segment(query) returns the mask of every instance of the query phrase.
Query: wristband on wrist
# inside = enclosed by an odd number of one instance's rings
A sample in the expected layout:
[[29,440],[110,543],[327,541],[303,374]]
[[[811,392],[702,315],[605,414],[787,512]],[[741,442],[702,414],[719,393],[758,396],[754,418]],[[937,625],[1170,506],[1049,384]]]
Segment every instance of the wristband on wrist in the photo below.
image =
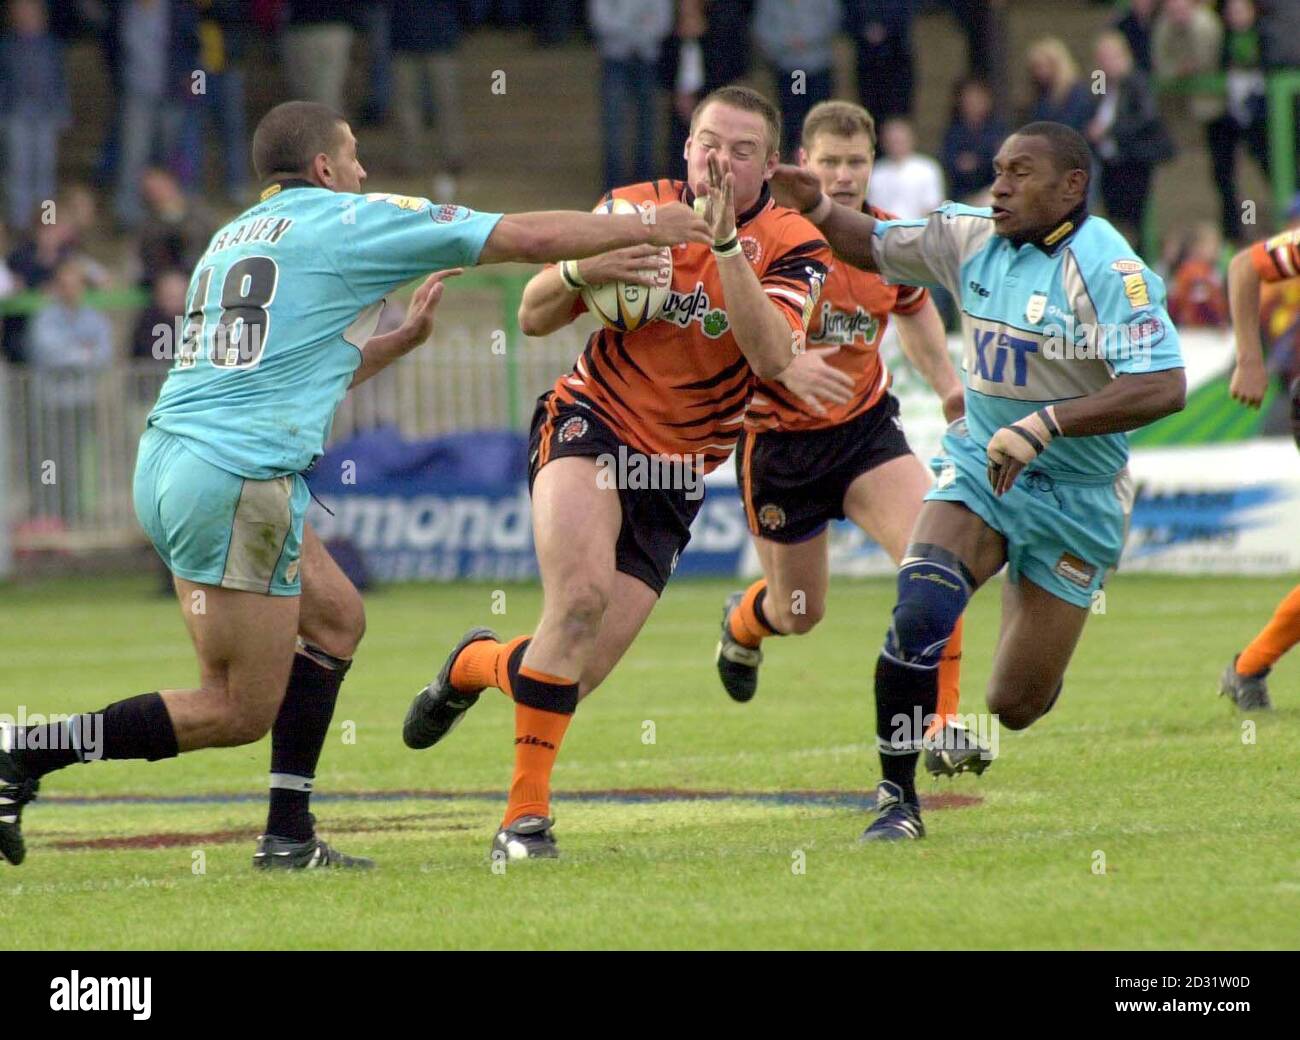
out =
[[1034,450],[1036,455],[1040,455],[1046,446],[1040,439],[1031,432],[1019,424],[1013,424],[1006,428],[1017,434],[1031,446]]
[[724,242],[720,243],[715,243],[712,248],[715,255],[721,257],[727,257],[736,255],[742,251],[739,241],[739,235],[733,232],[732,236]]
[[1043,423],[1047,430],[1053,438],[1059,437],[1063,435],[1054,414],[1054,406],[1048,406],[1039,410],[1036,414]]
[[576,293],[588,284],[581,275],[578,268],[578,260],[564,260],[559,264],[558,269],[563,282],[569,291]]

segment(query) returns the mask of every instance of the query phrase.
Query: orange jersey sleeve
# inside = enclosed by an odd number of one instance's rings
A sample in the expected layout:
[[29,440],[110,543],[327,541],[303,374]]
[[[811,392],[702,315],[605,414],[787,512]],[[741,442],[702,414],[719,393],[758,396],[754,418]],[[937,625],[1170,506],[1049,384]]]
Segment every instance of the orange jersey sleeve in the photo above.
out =
[[1276,282],[1300,276],[1300,227],[1280,233],[1265,241],[1257,243],[1250,248],[1249,253],[1254,268],[1263,282]]
[[[784,385],[772,380],[758,385],[746,417],[746,427],[753,430],[802,430],[834,427],[848,422],[876,404],[889,387],[889,374],[878,352],[891,313],[909,315],[919,311],[930,297],[925,288],[889,284],[880,276],[837,260],[831,268],[809,324],[807,349],[821,352],[827,362],[854,378],[853,397],[846,404],[827,407],[825,415],[817,415]],[[878,219],[892,219],[888,214],[870,207],[869,212]]]

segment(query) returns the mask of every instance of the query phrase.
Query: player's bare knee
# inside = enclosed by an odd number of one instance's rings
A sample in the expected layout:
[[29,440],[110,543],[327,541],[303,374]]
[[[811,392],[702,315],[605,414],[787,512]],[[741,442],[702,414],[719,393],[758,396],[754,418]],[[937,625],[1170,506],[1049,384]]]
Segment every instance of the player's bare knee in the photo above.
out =
[[334,603],[327,616],[301,628],[300,633],[303,639],[333,657],[343,660],[349,660],[354,656],[366,630],[366,622],[364,604],[360,594],[353,590],[351,594]]
[[574,638],[594,638],[599,631],[608,603],[608,591],[602,584],[587,580],[575,580],[565,585],[558,599],[556,612],[563,628]]
[[335,628],[331,635],[331,644],[321,647],[335,657],[346,660],[354,656],[366,631],[366,620],[363,602],[359,594],[354,593],[344,609],[340,611]]
[[775,619],[780,631],[787,634],[804,634],[812,630],[825,616],[825,603],[809,600],[796,605],[784,606],[777,612],[779,616]]
[[1043,713],[1037,702],[1025,696],[1024,691],[996,688],[990,688],[987,698],[987,702],[990,713],[997,715],[1000,725],[1010,730],[1016,731],[1025,729]]

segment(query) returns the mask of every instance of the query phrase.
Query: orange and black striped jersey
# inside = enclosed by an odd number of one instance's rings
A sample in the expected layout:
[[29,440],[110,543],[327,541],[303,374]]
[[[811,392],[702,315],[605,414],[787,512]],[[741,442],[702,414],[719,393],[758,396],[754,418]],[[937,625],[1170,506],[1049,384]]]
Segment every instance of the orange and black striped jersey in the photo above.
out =
[[[706,473],[727,459],[737,439],[756,379],[734,338],[715,258],[707,245],[687,244],[674,247],[671,290],[659,317],[629,334],[602,328],[592,335],[571,372],[557,380],[553,391],[559,399],[588,407],[631,447],[648,454],[701,455]],[[740,246],[770,299],[790,325],[792,336],[805,334],[832,259],[830,248],[813,225],[793,210],[775,205],[766,184],[756,204],[736,219]],[[610,194],[637,204],[695,200],[685,183],[663,179],[613,190]],[[578,298],[574,315],[586,309]]]
[[1275,282],[1300,277],[1300,228],[1294,228],[1282,232],[1265,241],[1254,244],[1249,251],[1252,263],[1263,282]]
[[[891,378],[878,350],[891,314],[909,315],[921,310],[930,296],[923,287],[889,284],[879,275],[836,260],[829,273],[808,329],[807,349],[823,352],[828,363],[851,376],[854,381],[853,398],[843,405],[828,405],[825,415],[816,415],[785,386],[771,381],[760,383],[751,400],[744,423],[751,431],[820,429],[843,425],[875,405],[886,391]],[[890,214],[869,205],[864,211],[879,220],[894,219]]]

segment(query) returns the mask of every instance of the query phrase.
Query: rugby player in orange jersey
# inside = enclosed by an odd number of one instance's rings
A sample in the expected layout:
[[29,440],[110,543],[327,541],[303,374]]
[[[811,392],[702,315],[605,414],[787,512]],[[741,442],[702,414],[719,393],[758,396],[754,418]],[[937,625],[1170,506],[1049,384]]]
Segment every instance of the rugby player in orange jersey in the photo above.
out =
[[[1230,384],[1231,397],[1251,408],[1260,409],[1271,378],[1266,368],[1261,341],[1260,300],[1262,283],[1273,283],[1300,277],[1300,226],[1296,226],[1236,254],[1229,268],[1229,295],[1236,348],[1236,365]],[[1272,707],[1265,680],[1275,662],[1300,641],[1300,585],[1286,595],[1265,627],[1226,668],[1220,680],[1220,693],[1229,697],[1241,710],[1268,709]],[[1300,448],[1300,377],[1295,378],[1289,388],[1292,432]]]
[[[715,662],[724,688],[735,701],[748,701],[756,693],[761,640],[770,636],[805,634],[823,618],[828,582],[828,527],[830,520],[848,517],[899,563],[931,479],[908,445],[879,347],[891,315],[895,316],[904,353],[940,399],[947,422],[964,414],[963,387],[951,361],[941,319],[925,288],[888,284],[881,276],[835,261],[809,327],[808,347],[776,378],[755,390],[736,452],[737,479],[764,577],[727,599]],[[891,219],[865,202],[876,146],[876,127],[870,112],[857,104],[836,100],[815,105],[803,123],[799,164],[818,173],[824,191],[838,203]],[[939,701],[925,760],[935,775],[984,770],[990,760],[956,723],[962,631],[959,621],[939,663]]]
[[[751,89],[730,85],[706,96],[695,110],[686,147],[688,182],[661,180],[613,190],[613,196],[636,204],[701,201],[715,242],[672,251],[671,291],[659,318],[629,333],[604,328],[593,334],[574,368],[538,400],[530,444],[534,536],[543,589],[542,615],[534,634],[503,643],[488,629],[474,628],[456,645],[436,680],[416,697],[404,725],[403,738],[413,748],[428,747],[445,736],[488,685],[498,687],[515,701],[515,769],[502,826],[492,842],[493,857],[531,858],[556,856],[549,802],[551,771],[576,703],[603,680],[626,651],[656,603],[690,536],[689,527],[703,500],[703,476],[733,451],[756,379],[776,378],[801,348],[832,256],[822,236],[797,212],[774,205],[767,184],[779,157],[779,115],[769,101]],[[573,321],[583,311],[579,288],[618,279],[650,285],[666,273],[659,250],[633,247],[545,269],[526,286],[518,319],[526,335],[545,335]]]

